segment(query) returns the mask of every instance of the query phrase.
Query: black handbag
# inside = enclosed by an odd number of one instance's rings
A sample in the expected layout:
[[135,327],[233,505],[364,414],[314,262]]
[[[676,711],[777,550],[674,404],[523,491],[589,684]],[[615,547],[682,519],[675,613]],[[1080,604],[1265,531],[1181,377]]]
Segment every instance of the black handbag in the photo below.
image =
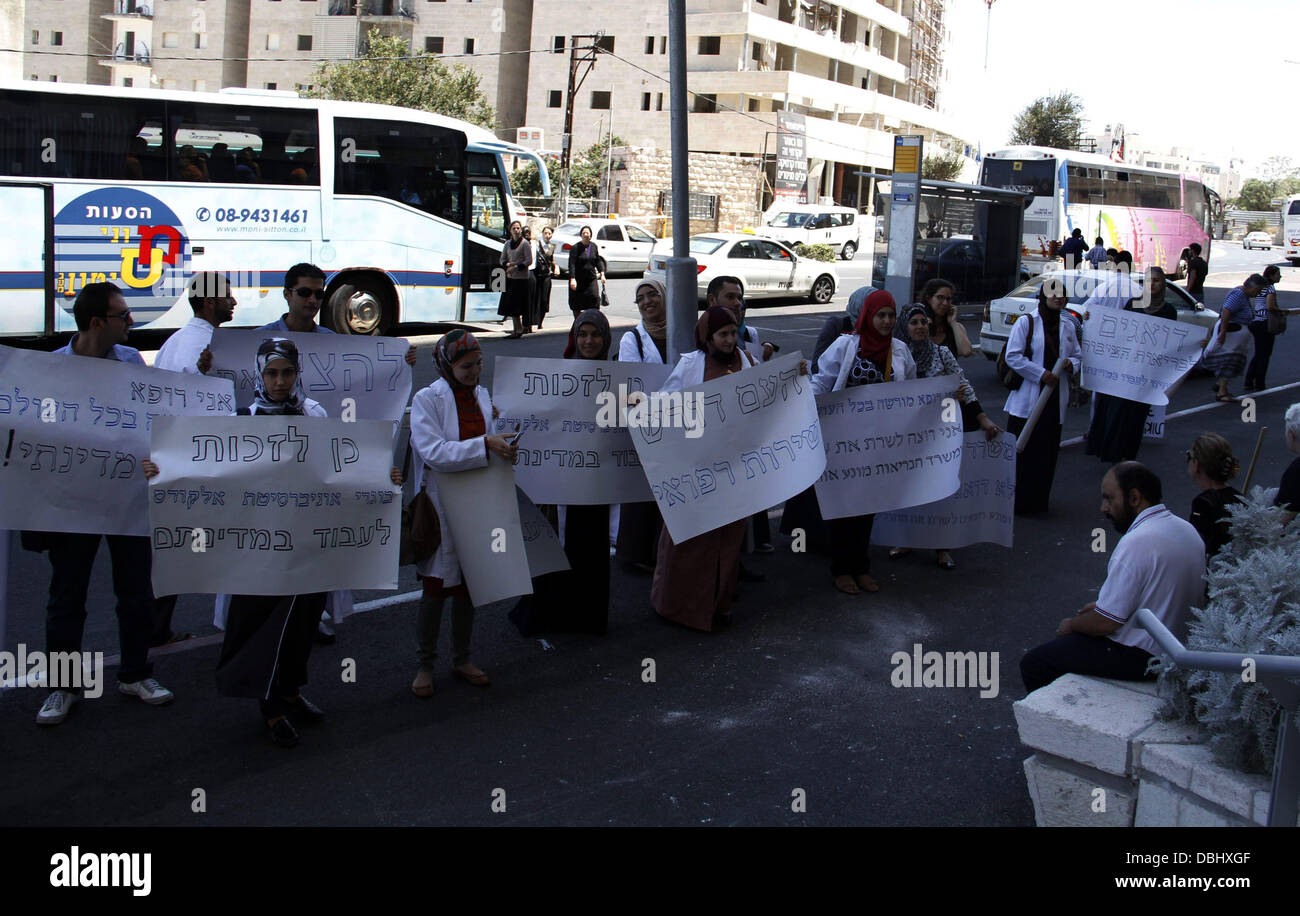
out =
[[1273,311],[1269,310],[1266,315],[1267,327],[1267,332],[1272,335],[1279,335],[1284,334],[1287,328],[1287,313],[1283,311]]
[[608,309],[610,305],[606,290],[606,286],[602,281],[600,292],[600,302],[599,307],[602,309]]
[[[422,486],[410,501],[403,506],[401,518],[399,565],[419,564],[433,555],[441,544],[440,522],[436,510]],[[411,464],[412,448],[409,444],[404,462],[402,474],[405,481]]]
[[[1014,391],[1020,388],[1024,380],[1017,372],[1009,367],[1006,362],[1006,356],[1007,344],[1004,344],[999,353],[995,363],[995,369],[1000,380],[1006,389]],[[1033,315],[1029,315],[1029,328],[1026,340],[1025,358],[1032,358]]]

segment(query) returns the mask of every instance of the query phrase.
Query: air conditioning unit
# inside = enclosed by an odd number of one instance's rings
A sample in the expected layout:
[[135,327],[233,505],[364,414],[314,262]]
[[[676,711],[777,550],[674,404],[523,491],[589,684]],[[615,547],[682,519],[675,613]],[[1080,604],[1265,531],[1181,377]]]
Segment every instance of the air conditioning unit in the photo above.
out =
[[523,147],[534,150],[540,150],[543,148],[544,134],[544,128],[526,127],[516,127],[516,143]]

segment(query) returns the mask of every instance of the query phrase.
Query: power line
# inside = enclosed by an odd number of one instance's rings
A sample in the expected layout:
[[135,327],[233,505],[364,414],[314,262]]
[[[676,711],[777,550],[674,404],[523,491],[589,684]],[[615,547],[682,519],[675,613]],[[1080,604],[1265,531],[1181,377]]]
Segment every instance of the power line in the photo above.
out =
[[[150,53],[148,65],[161,61],[202,62],[220,63],[225,62],[309,63],[316,64],[396,61],[433,61],[501,57],[520,54],[555,53],[551,47],[535,49],[448,54],[425,52],[402,56],[334,58],[230,57],[219,57],[175,56]],[[19,54],[92,58],[110,60],[114,57],[111,52],[87,52],[0,48],[0,53],[15,53]],[[124,64],[135,62],[128,60],[122,60]]]

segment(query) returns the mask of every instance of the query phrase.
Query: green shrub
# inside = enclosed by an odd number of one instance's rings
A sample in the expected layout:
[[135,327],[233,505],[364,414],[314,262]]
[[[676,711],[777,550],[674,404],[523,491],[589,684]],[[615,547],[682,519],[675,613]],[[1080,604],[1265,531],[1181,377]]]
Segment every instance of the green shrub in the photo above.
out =
[[1264,219],[1257,219],[1250,222],[1247,227],[1247,232],[1262,231],[1269,232],[1268,222]]
[[794,248],[795,253],[800,257],[822,262],[834,262],[836,255],[835,249],[825,244],[806,245],[802,243],[797,243]]

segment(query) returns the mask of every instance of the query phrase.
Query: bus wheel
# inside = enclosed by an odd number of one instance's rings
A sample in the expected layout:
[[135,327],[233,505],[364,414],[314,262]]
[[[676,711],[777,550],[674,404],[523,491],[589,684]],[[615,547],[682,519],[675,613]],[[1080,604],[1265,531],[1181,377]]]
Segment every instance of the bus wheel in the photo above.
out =
[[382,282],[363,276],[358,276],[336,288],[329,298],[330,325],[338,334],[377,335],[384,333],[393,322],[391,294]]

